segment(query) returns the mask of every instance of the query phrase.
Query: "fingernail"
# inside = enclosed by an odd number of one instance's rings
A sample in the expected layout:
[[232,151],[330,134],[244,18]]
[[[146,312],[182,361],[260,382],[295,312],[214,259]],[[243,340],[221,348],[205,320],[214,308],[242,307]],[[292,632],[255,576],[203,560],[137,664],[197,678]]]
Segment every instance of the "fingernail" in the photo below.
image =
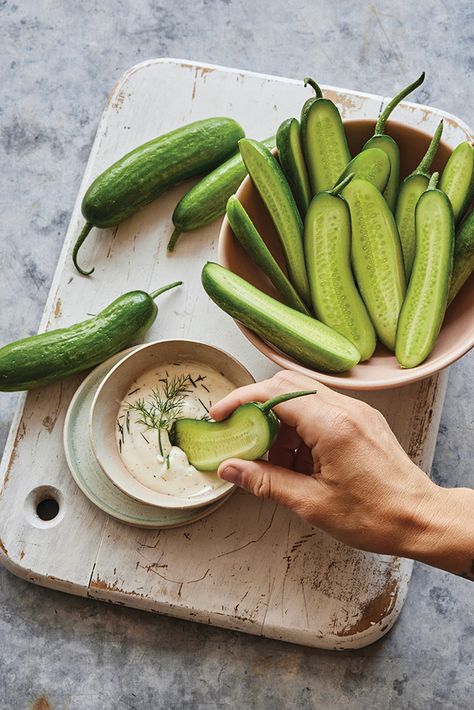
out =
[[234,466],[227,466],[218,471],[218,476],[222,479],[232,483],[238,486],[242,486],[242,478],[240,470]]

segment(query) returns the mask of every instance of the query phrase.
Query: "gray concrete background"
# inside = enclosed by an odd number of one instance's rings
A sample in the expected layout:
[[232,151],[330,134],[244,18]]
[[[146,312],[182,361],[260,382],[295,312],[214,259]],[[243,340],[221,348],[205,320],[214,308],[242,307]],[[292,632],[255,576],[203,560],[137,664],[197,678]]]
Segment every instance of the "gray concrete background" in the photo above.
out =
[[[388,95],[426,69],[427,81],[417,95],[417,100],[448,110],[473,125],[473,12],[470,0],[375,2],[276,0],[270,3],[251,0],[133,0],[82,0],[0,0],[0,162],[3,167],[0,183],[0,344],[36,332],[85,164],[107,94],[118,77],[137,61],[160,56],[182,57],[297,78],[309,73],[325,83]],[[16,710],[34,706],[39,709],[255,708],[276,708],[446,710],[473,707],[474,586],[469,582],[417,564],[407,602],[395,629],[381,642],[358,652],[333,653],[302,648],[89,601],[34,587],[0,569],[0,708]],[[434,466],[434,479],[446,486],[473,485],[474,359],[474,352],[452,368]],[[4,444],[17,395],[0,395],[0,450]]]

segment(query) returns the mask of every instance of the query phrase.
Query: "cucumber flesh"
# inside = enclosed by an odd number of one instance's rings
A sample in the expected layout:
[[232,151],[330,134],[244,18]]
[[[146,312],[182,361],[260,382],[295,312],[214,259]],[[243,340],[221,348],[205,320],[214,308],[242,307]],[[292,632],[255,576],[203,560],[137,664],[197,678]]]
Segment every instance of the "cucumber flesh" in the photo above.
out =
[[458,145],[449,158],[441,177],[439,188],[449,197],[453,210],[454,218],[456,223],[460,220],[474,195],[474,147],[467,141]]
[[236,238],[255,264],[257,264],[267,276],[281,295],[284,302],[291,307],[301,312],[309,314],[308,309],[276,261],[242,205],[236,196],[232,195],[228,200],[226,212],[228,220]]
[[350,214],[346,202],[339,197],[323,192],[313,198],[305,222],[305,252],[315,314],[324,323],[348,338],[359,350],[362,361],[370,358],[376,348],[376,336],[369,315],[355,284],[350,263],[351,239]]
[[366,180],[354,179],[343,191],[343,195],[348,203],[351,216],[352,238],[352,262],[357,283],[361,294],[379,338],[386,347],[393,351],[395,346],[397,324],[405,293],[406,284],[400,240],[393,215],[383,197],[374,185]]
[[391,166],[389,157],[384,151],[378,148],[366,148],[351,160],[341,175],[338,181],[339,182],[353,172],[355,177],[365,179],[374,184],[381,193],[385,188],[390,175]]
[[397,200],[400,178],[400,154],[398,146],[394,139],[387,135],[376,135],[369,139],[364,146],[364,150],[371,148],[376,148],[385,152],[390,162],[390,173],[385,187],[383,191],[383,195],[391,211],[395,210]]
[[429,188],[420,198],[417,205],[415,218],[416,228],[416,250],[412,273],[407,293],[400,315],[396,341],[396,357],[403,368],[414,368],[426,359],[433,348],[444,318],[446,308],[452,269],[454,238],[454,220],[452,208],[448,198],[441,190]]
[[267,341],[306,366],[331,372],[342,372],[348,370],[359,362],[360,354],[356,347],[342,335],[315,319],[291,308],[267,295],[224,267],[209,261],[204,267],[202,273],[202,283],[205,290],[213,301],[224,311]]

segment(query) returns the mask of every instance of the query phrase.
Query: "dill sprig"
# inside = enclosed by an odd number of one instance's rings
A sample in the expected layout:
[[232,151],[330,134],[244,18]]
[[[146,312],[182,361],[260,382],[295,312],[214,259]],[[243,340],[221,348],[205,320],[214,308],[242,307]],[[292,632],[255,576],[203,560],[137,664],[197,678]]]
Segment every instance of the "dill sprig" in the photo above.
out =
[[153,388],[149,399],[140,398],[134,403],[128,405],[128,411],[134,411],[139,415],[135,422],[142,425],[148,430],[156,429],[158,436],[158,444],[161,456],[165,459],[169,468],[169,456],[164,456],[161,433],[168,430],[173,422],[181,415],[186,393],[190,393],[190,380],[189,375],[176,375],[171,378],[167,377],[160,380],[162,387]]

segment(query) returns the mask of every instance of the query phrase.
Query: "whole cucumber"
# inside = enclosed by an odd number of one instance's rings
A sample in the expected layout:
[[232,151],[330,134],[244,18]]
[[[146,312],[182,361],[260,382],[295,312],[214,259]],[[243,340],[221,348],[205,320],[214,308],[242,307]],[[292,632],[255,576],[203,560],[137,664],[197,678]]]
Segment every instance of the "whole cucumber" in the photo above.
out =
[[[168,244],[168,251],[173,251],[180,234],[200,228],[212,222],[225,213],[228,198],[234,194],[247,174],[247,170],[242,159],[240,152],[238,152],[202,179],[187,192],[178,203],[173,213],[172,220],[175,228]],[[275,136],[261,142],[270,149],[275,148]]]
[[346,202],[337,195],[350,181],[354,175],[350,175],[331,191],[319,193],[312,199],[305,221],[305,254],[315,315],[324,323],[343,335],[355,345],[360,353],[362,361],[369,359],[376,348],[376,335],[366,308],[358,291],[353,277],[350,258],[351,246],[351,230],[349,209]]
[[263,144],[251,139],[243,139],[238,142],[241,154],[249,174],[254,184],[269,212],[281,242],[285,258],[289,278],[296,290],[307,306],[311,303],[310,293],[304,257],[303,242],[303,223],[293,195],[283,172],[277,160]]
[[180,280],[168,285],[150,294],[139,290],[126,293],[115,300],[95,317],[69,327],[49,331],[13,342],[0,349],[0,391],[18,391],[36,388],[90,368],[129,346],[144,335],[156,318],[158,309],[153,299],[162,293],[181,284]]
[[474,210],[472,210],[457,230],[455,240],[453,265],[453,269],[448,299],[448,304],[450,304],[466,281],[474,271]]
[[405,275],[399,236],[393,215],[381,194],[371,182],[361,179],[354,179],[342,192],[349,206],[351,216],[352,238],[352,262],[358,286],[378,336],[384,345],[390,350],[394,351],[398,318],[405,294]]
[[288,118],[279,127],[276,136],[276,144],[278,149],[279,159],[284,173],[287,179],[303,220],[312,197],[311,187],[303,153],[301,141],[300,125],[296,118]]
[[380,192],[383,192],[388,181],[390,174],[391,166],[389,157],[384,151],[378,148],[367,148],[363,150],[351,160],[339,178],[338,183],[345,179],[348,175],[352,174],[357,178],[365,179],[374,184]]
[[73,250],[73,262],[81,273],[90,274],[77,266],[77,256],[79,249],[93,226],[103,228],[116,226],[171,187],[187,179],[211,170],[231,156],[237,149],[238,140],[244,136],[242,128],[232,118],[216,117],[201,120],[181,127],[139,146],[122,157],[97,177],[90,186],[84,196],[81,209],[86,222]]
[[314,318],[295,310],[272,298],[229,270],[215,263],[209,262],[204,266],[202,273],[202,283],[205,290],[212,300],[224,311],[267,341],[306,366],[332,372],[342,372],[350,369],[360,361],[360,354],[355,346],[343,336]]
[[396,356],[402,368],[412,368],[422,363],[428,356],[434,346],[445,315],[452,269],[454,240],[454,218],[451,203],[445,193],[436,188],[438,173],[432,176],[427,190],[423,193],[418,202],[415,215],[416,247],[412,273],[404,303],[400,315],[396,340]]

